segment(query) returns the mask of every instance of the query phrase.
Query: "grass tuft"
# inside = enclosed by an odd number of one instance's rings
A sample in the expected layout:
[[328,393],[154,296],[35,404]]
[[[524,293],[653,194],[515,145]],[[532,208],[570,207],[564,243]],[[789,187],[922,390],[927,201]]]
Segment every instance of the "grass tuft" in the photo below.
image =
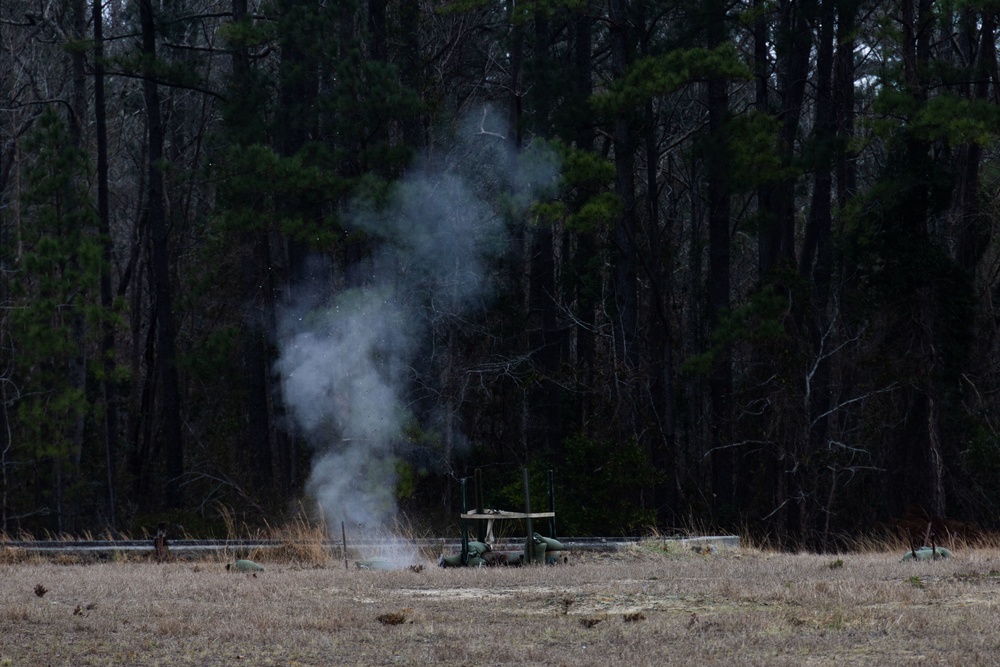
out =
[[325,566],[333,563],[333,555],[327,546],[328,536],[325,524],[321,523],[310,522],[304,513],[300,513],[292,522],[271,532],[271,539],[278,540],[281,544],[269,554],[269,558],[301,565]]

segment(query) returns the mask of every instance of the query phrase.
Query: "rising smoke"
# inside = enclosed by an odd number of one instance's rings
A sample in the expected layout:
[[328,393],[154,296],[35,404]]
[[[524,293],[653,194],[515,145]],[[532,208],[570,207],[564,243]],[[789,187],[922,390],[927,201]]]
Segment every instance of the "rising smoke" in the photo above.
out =
[[436,318],[460,315],[485,303],[494,287],[491,274],[496,258],[511,248],[503,213],[522,211],[539,189],[552,184],[558,168],[548,151],[531,151],[515,156],[507,142],[483,128],[484,118],[465,123],[451,150],[435,157],[424,156],[380,206],[356,204],[348,217],[349,225],[377,239],[377,249],[362,263],[341,272],[351,276],[350,287],[302,288],[286,309],[280,326],[277,371],[282,379],[284,398],[299,431],[316,451],[306,491],[318,502],[331,526],[344,522],[353,530],[386,536],[396,518],[396,459],[408,420],[425,416],[411,414],[407,397],[414,362],[425,354],[430,324]]

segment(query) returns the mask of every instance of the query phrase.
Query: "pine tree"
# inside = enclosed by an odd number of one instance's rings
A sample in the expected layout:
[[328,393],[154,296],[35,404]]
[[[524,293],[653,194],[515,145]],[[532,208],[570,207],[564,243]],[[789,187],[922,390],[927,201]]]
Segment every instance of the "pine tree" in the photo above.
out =
[[21,486],[5,490],[11,499],[14,490],[31,493],[43,503],[27,513],[50,511],[55,519],[54,531],[72,530],[76,515],[91,498],[81,471],[84,457],[84,423],[96,416],[98,407],[91,405],[79,369],[86,369],[105,316],[99,302],[100,245],[93,232],[96,223],[84,188],[86,169],[85,154],[73,143],[66,125],[51,108],[39,117],[36,129],[25,147],[35,158],[27,173],[27,188],[22,197],[27,214],[20,231],[23,253],[17,258],[18,276],[11,293],[20,305],[11,313],[12,370],[10,380],[18,394],[12,404],[15,456],[33,462],[34,475],[20,475]]

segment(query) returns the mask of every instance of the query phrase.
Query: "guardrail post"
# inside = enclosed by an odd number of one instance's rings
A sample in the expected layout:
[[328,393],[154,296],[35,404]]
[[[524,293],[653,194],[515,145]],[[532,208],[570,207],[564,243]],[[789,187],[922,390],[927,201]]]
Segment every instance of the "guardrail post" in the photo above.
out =
[[530,516],[531,510],[529,483],[529,473],[526,466],[523,470],[524,497],[526,518],[527,526],[527,533],[525,547],[525,562],[530,564],[533,560],[534,552],[533,527],[532,520]]
[[551,469],[547,471],[547,482],[550,510],[553,514],[553,516],[549,518],[549,537],[557,540],[555,518],[555,504],[554,487],[553,472]]
[[[462,536],[461,562],[464,567],[468,564],[469,556],[469,544],[468,519],[461,518]],[[461,478],[461,499],[462,515],[467,514],[467,477]]]

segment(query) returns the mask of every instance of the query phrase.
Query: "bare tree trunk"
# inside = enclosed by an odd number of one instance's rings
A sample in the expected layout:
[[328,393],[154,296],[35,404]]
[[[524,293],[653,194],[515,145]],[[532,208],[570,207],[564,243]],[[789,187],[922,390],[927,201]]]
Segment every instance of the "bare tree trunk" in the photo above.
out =
[[[420,79],[420,45],[419,36],[420,0],[401,0],[399,8],[399,17],[403,43],[403,47],[400,56],[400,72],[402,84],[410,89],[418,96],[422,95],[422,83]],[[421,116],[415,113],[409,113],[402,120],[402,134],[404,143],[415,150],[421,148],[424,142],[422,129]]]
[[158,433],[165,453],[166,473],[164,481],[164,497],[167,507],[178,508],[184,503],[181,480],[184,470],[184,450],[182,437],[179,382],[175,348],[175,329],[170,281],[170,252],[166,216],[162,167],[164,135],[158,87],[153,73],[156,59],[156,36],[152,0],[138,0],[142,38],[143,72],[143,93],[147,116],[148,166],[148,206],[150,230],[152,243],[150,260],[153,279],[157,330],[156,341],[156,371],[162,391],[162,408]]
[[[912,321],[920,324],[909,333],[914,339],[914,350],[920,355],[919,384],[909,392],[916,416],[925,418],[923,425],[914,425],[915,442],[899,443],[899,449],[913,446],[917,454],[901,471],[904,483],[911,488],[910,493],[922,498],[925,510],[940,517],[944,512],[945,498],[940,450],[941,416],[939,407],[941,400],[938,373],[942,371],[934,302],[939,285],[925,284],[915,291],[911,308]],[[899,233],[925,244],[930,243],[928,226],[930,177],[933,168],[928,140],[910,131],[906,136],[903,176],[907,179],[907,193],[900,201],[896,221]],[[927,80],[934,20],[933,0],[901,0],[902,55],[904,83],[917,108],[926,104],[928,97]]]
[[[710,149],[706,162],[706,184],[708,209],[709,259],[707,286],[709,330],[714,329],[730,305],[730,164],[727,131],[729,111],[728,81],[718,74],[707,81],[707,95]],[[732,364],[730,351],[726,348],[715,361],[709,379],[709,388],[711,411],[711,439],[712,493],[717,518],[732,518],[736,510],[735,473],[736,469],[734,452],[729,446],[731,428],[729,417],[732,388]],[[725,2],[712,0],[708,13],[707,46],[711,49],[722,45],[726,38],[727,11]]]
[[837,143],[835,166],[838,208],[843,209],[857,190],[856,168],[850,143],[854,133],[855,103],[855,67],[854,53],[856,42],[855,30],[857,7],[857,0],[841,0],[838,6],[837,23],[837,45],[834,69],[834,87],[832,101],[834,107]]
[[822,0],[816,67],[816,97],[814,127],[812,135],[813,151],[816,156],[812,195],[806,232],[800,257],[800,271],[806,278],[811,278],[815,286],[817,311],[822,309],[827,301],[831,268],[830,238],[832,225],[833,154],[836,147],[836,133],[833,98],[833,77],[835,0]]
[[[577,385],[592,386],[595,366],[595,311],[594,304],[595,296],[586,289],[582,279],[573,281],[576,292],[571,296],[579,323],[574,329],[574,366],[577,371]],[[581,11],[573,20],[574,96],[575,103],[582,107],[593,92],[593,69],[592,46],[593,20],[587,11]],[[568,243],[575,243],[574,268],[582,275],[588,271],[586,264],[598,251],[593,232],[585,230],[567,233],[566,238]],[[581,118],[575,127],[574,137],[578,149],[590,152],[594,151],[594,128],[586,118]],[[579,392],[577,422],[582,424],[587,422],[592,409],[589,392]],[[564,256],[569,257],[571,253],[567,251]]]
[[116,361],[115,327],[112,315],[114,298],[111,281],[113,241],[111,237],[108,184],[108,150],[104,70],[103,3],[99,0],[92,0],[92,10],[94,45],[94,117],[95,121],[97,164],[96,168],[98,232],[100,239],[102,262],[100,281],[100,301],[103,314],[100,348],[103,377],[101,382],[104,406],[104,434],[108,503],[108,521],[111,531],[117,530],[117,513],[115,491],[115,469],[118,450],[118,404],[114,370]]
[[[637,251],[636,247],[637,217],[635,193],[635,147],[633,121],[628,110],[621,110],[616,115],[613,127],[613,138],[615,173],[615,193],[620,201],[621,211],[615,219],[613,231],[614,253],[614,295],[613,328],[617,424],[616,428],[622,438],[635,438],[634,383],[633,375],[638,363],[637,334],[638,309],[637,298]],[[609,17],[611,24],[611,56],[612,76],[617,79],[624,77],[632,59],[631,31],[624,0],[609,0]]]
[[[959,148],[956,162],[958,171],[953,200],[957,230],[956,261],[973,275],[989,241],[990,233],[987,222],[979,209],[980,172],[982,157],[982,148],[977,142],[969,142]],[[975,81],[971,91],[973,100],[985,100],[988,94],[991,69],[996,66],[996,15],[984,10],[980,28],[981,33],[978,48],[974,60],[971,53],[967,54],[969,70]],[[973,35],[968,36],[968,47],[971,52]],[[969,31],[975,30],[971,25]]]
[[646,156],[646,235],[649,245],[649,302],[646,307],[647,316],[649,373],[647,379],[650,410],[655,427],[650,437],[651,460],[661,479],[653,489],[652,496],[658,519],[664,523],[676,518],[675,514],[680,494],[675,436],[674,392],[673,381],[673,337],[670,316],[670,281],[674,260],[672,219],[662,220],[658,177],[660,160],[656,139],[656,117],[652,101],[646,104],[645,152]]
[[[814,360],[803,407],[805,411],[804,428],[793,427],[794,436],[802,450],[796,460],[810,460],[825,442],[831,419],[829,381],[831,359],[824,351],[824,339],[827,329],[829,290],[832,267],[831,233],[832,229],[833,158],[836,142],[833,96],[833,80],[835,0],[822,0],[816,60],[814,129],[810,138],[815,159],[813,189],[798,269],[805,280],[813,285],[813,297],[810,308],[804,304],[795,310],[798,330],[809,339],[801,342]],[[799,524],[799,539],[802,544],[814,544],[818,534],[824,543],[828,532],[830,506],[817,497],[811,501],[799,502],[806,519]],[[825,507],[827,513],[823,528],[812,524],[806,505]],[[800,470],[808,470],[809,478],[802,481],[815,487],[818,497],[821,472],[809,466],[795,466]],[[830,489],[827,498],[834,498],[834,490]],[[814,419],[813,415],[827,415]]]
[[[775,30],[774,47],[776,54],[778,104],[777,115],[780,122],[778,149],[783,167],[792,164],[795,152],[795,142],[798,131],[810,62],[811,34],[806,15],[812,6],[803,7],[797,0],[786,0],[779,5],[779,20]],[[768,213],[760,222],[759,243],[759,273],[763,278],[779,263],[794,261],[795,203],[795,180],[785,177],[774,186]]]

